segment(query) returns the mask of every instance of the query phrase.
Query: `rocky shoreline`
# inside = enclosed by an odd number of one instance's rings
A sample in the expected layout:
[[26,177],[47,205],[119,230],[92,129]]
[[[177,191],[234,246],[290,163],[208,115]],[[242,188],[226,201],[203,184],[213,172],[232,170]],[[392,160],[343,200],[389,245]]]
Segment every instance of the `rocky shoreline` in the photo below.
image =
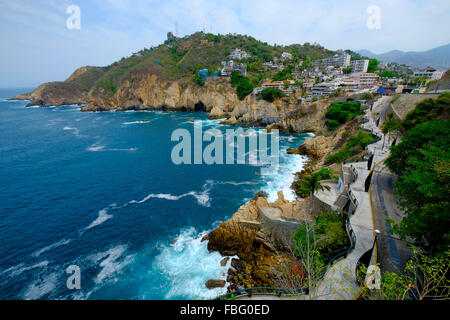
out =
[[[225,119],[222,123],[227,125],[248,124],[265,126],[267,130],[277,129],[283,132],[312,132],[319,135],[305,140],[303,145],[288,151],[292,154],[308,155],[309,160],[302,172],[310,172],[324,163],[325,156],[339,145],[342,133],[347,129],[343,128],[330,135],[321,135],[327,132],[324,119],[329,100],[320,100],[309,105],[298,105],[296,96],[276,100],[272,103],[261,100],[252,95],[248,96],[242,101],[238,100],[235,92],[227,82],[209,82],[203,87],[175,82],[170,83],[161,81],[154,76],[148,76],[133,84],[129,83],[118,89],[113,97],[104,97],[92,91],[88,94],[75,91],[67,91],[64,83],[56,83],[45,84],[30,93],[14,97],[15,100],[30,100],[29,105],[39,105],[43,106],[71,104],[85,105],[80,110],[84,112],[144,110],[181,111],[201,111],[210,113],[210,119]],[[266,198],[260,197],[245,204],[236,212],[230,220],[223,222],[203,240],[208,240],[208,250],[220,252],[225,259],[231,259],[231,266],[227,275],[228,291],[249,287],[279,287],[280,276],[296,262],[288,246],[276,234],[271,225],[262,215],[265,207],[280,211],[282,219],[294,219],[298,222],[313,220],[309,214],[308,201],[301,199],[292,202],[286,201],[281,193],[275,203],[269,204]],[[211,279],[205,285],[209,288],[225,287],[224,280]]]
[[[279,191],[277,202],[269,203],[265,197],[258,197],[245,204],[227,221],[221,223],[219,227],[203,238],[208,241],[208,250],[220,252],[227,259],[232,259],[231,266],[228,271],[226,283],[220,282],[222,288],[228,283],[227,291],[231,292],[240,289],[252,287],[280,287],[284,276],[295,269],[296,263],[286,239],[289,238],[286,234],[280,235],[279,230],[273,228],[273,224],[264,217],[264,208],[278,208],[281,217],[288,221],[303,222],[312,222],[313,218],[310,213],[309,199],[299,198],[292,202],[284,200],[283,192]],[[289,149],[288,153],[294,155],[307,155],[308,161],[300,172],[296,173],[299,178],[303,175],[313,172],[324,165],[328,154],[333,152],[343,144],[348,133],[354,131],[355,125],[352,121],[329,135],[321,135],[307,138],[299,148]],[[339,172],[339,164],[328,166],[335,172]],[[230,258],[236,256],[240,259]]]

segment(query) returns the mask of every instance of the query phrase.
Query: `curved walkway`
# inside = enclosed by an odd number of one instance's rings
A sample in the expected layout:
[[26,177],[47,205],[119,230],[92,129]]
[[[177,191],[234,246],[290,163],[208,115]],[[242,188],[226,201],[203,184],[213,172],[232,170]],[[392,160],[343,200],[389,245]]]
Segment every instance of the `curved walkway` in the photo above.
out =
[[[369,170],[367,161],[351,163],[358,173],[356,180],[350,184],[349,189],[357,201],[357,206],[355,211],[350,218],[350,224],[353,230],[356,240],[354,249],[345,257],[337,261],[331,266],[328,269],[318,286],[310,291],[309,295],[303,295],[295,297],[285,297],[280,299],[302,299],[341,300],[350,300],[357,299],[361,292],[361,288],[356,281],[356,272],[357,264],[361,257],[368,251],[373,249],[371,264],[376,264],[377,260],[377,251],[375,239],[374,221],[371,202],[370,193],[365,192],[365,182],[369,174],[389,156],[389,148],[385,145],[383,146],[383,134],[376,124],[378,117],[375,113],[384,114],[391,101],[391,97],[382,97],[374,103],[372,110],[367,109],[365,116],[366,121],[361,127],[366,130],[370,131],[381,139],[367,147],[367,151],[374,156],[372,168]],[[270,299],[266,296],[264,297],[253,297],[249,299]],[[344,166],[350,169],[350,164]],[[276,299],[273,295],[271,299]]]
[[[350,218],[350,223],[356,237],[356,243],[354,249],[344,258],[334,263],[328,270],[316,289],[311,292],[315,299],[348,300],[357,299],[361,291],[361,287],[356,283],[356,269],[359,259],[367,252],[373,248],[375,249],[372,258],[372,262],[376,264],[376,248],[375,239],[374,222],[371,204],[370,193],[365,192],[365,182],[371,171],[368,170],[368,161],[352,163],[358,174],[358,178],[349,186],[358,203],[358,205],[354,213]],[[376,124],[376,119],[372,116],[378,112],[382,114],[389,105],[391,97],[382,97],[375,102],[371,111],[367,108],[365,116],[367,122],[360,126],[382,139],[368,146],[366,150],[374,156],[372,168],[384,161],[389,154],[389,149],[385,146],[383,151],[383,134]]]

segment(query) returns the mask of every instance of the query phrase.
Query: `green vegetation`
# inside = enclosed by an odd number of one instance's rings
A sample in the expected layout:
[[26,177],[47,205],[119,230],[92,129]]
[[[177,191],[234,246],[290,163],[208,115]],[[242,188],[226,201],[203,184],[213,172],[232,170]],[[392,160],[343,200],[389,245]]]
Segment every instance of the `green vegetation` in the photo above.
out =
[[335,153],[328,155],[326,159],[326,163],[341,163],[346,160],[364,151],[365,147],[371,143],[375,142],[375,138],[372,134],[362,130],[360,130],[357,135],[350,139],[346,144],[343,149]]
[[327,120],[326,123],[328,130],[333,131],[338,127],[343,124],[349,120],[354,119],[356,116],[364,114],[360,107],[360,103],[348,102],[344,102],[342,103],[333,103],[329,106],[328,111],[326,115]]
[[[419,252],[416,248],[413,248],[414,257],[406,263],[405,269],[402,273],[397,273],[386,271],[381,275],[380,284],[380,289],[372,290],[364,287],[361,298],[365,300],[439,300],[448,301],[450,297],[450,279],[448,278],[450,255],[450,249],[437,256],[431,257]],[[367,273],[365,266],[362,266],[360,271],[356,273],[362,284]]]
[[434,120],[417,125],[405,134],[400,144],[391,148],[391,157],[385,161],[387,165],[399,178],[395,183],[396,191],[401,197],[400,205],[405,210],[406,216],[399,224],[393,222],[393,232],[403,238],[410,237],[414,239],[415,244],[428,252],[441,252],[449,248],[450,242],[450,202],[448,197],[450,189],[450,120]]
[[401,124],[404,129],[408,130],[412,128],[417,125],[433,119],[444,119],[450,117],[450,92],[444,92],[436,99],[426,99],[417,104],[416,108],[408,113],[405,120]]
[[233,72],[231,76],[231,83],[232,87],[236,87],[236,92],[240,100],[244,100],[246,96],[250,94],[253,90],[254,87],[250,81],[249,77],[244,76],[238,72]]
[[353,72],[353,68],[350,66],[343,68],[342,71],[344,74],[349,74]]
[[113,96],[116,92],[117,91],[117,87],[114,85],[112,81],[100,80],[97,85],[97,87],[102,89],[105,90],[106,94],[110,95],[108,96]]
[[361,98],[364,100],[367,100],[368,101],[373,99],[374,98],[372,94],[368,92],[367,92],[363,94]]
[[385,69],[382,72],[378,73],[380,77],[385,78],[402,78],[402,76],[396,72]]
[[397,120],[390,118],[392,117],[387,117],[387,120],[385,121],[381,127],[381,131],[382,131],[384,135],[383,138],[383,145],[382,149],[384,149],[384,145],[386,134],[390,134],[392,132],[399,132],[401,128],[401,123]]
[[318,171],[307,175],[294,182],[292,186],[298,195],[302,197],[306,197],[320,190],[328,189],[328,187],[321,184],[320,182],[321,180],[334,179],[333,175],[331,170],[327,168],[323,168]]
[[287,67],[280,71],[276,74],[274,76],[272,79],[274,81],[282,81],[293,78],[292,73],[294,69],[295,68],[291,65]]
[[200,86],[204,86],[205,84],[205,82],[203,78],[198,74],[196,74],[193,79],[193,81],[199,85]]
[[378,68],[379,62],[377,59],[369,59],[368,71],[367,72],[371,73],[375,72]]
[[[140,79],[144,75],[156,75],[159,79],[169,81],[177,80],[184,84],[193,81],[193,75],[203,68],[216,71],[220,68],[221,62],[229,59],[229,54],[236,48],[240,48],[253,56],[240,62],[247,63],[247,70],[251,83],[245,80],[237,87],[238,95],[242,100],[251,90],[251,86],[258,86],[264,77],[272,77],[275,72],[267,70],[267,74],[262,74],[262,62],[272,61],[274,57],[280,57],[284,51],[292,53],[294,58],[285,64],[285,71],[275,76],[276,79],[284,80],[291,76],[295,65],[300,59],[304,60],[303,66],[307,66],[311,60],[330,56],[335,53],[316,44],[295,44],[287,46],[273,45],[259,41],[250,36],[231,34],[223,35],[198,32],[182,38],[172,38],[158,46],[144,49],[103,68],[91,68],[83,74],[78,75],[68,82],[85,94],[94,89],[94,94],[109,96],[114,95],[121,83],[128,81],[133,85],[137,85],[136,79]],[[195,82],[202,86],[202,81],[195,77]]]
[[256,193],[255,194],[252,199],[252,200],[256,200],[260,197],[264,197],[267,198],[268,196],[267,192],[261,190]]
[[277,98],[285,97],[284,96],[284,94],[280,89],[276,88],[265,88],[265,89],[261,91],[258,95],[258,97],[260,97],[266,101],[271,102],[272,102]]
[[[305,248],[310,244],[314,243],[314,248],[317,252],[314,263],[316,270],[316,274],[320,274],[327,263],[335,256],[350,246],[350,242],[345,228],[346,215],[334,212],[330,210],[329,212],[316,216],[314,223],[311,227],[305,224],[300,226],[295,233],[294,238],[294,252],[300,257],[300,248]],[[312,227],[312,230],[308,229]]]

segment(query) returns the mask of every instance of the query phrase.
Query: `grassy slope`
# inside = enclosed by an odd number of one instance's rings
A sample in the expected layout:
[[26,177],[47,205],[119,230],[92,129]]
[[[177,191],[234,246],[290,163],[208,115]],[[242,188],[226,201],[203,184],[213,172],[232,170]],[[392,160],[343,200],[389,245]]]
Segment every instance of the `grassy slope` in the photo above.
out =
[[98,80],[95,87],[96,90],[103,89],[113,94],[119,83],[125,79],[130,80],[142,73],[156,74],[162,79],[171,81],[175,80],[190,81],[195,73],[202,68],[207,68],[211,71],[215,71],[221,66],[221,62],[227,60],[231,51],[236,48],[241,48],[249,53],[262,59],[274,56],[280,56],[283,51],[288,51],[301,58],[321,58],[335,53],[319,46],[309,44],[284,46],[272,46],[247,36],[237,35],[217,35],[196,33],[192,35],[167,41],[163,44],[155,48],[142,50],[136,54],[103,68],[104,73]]

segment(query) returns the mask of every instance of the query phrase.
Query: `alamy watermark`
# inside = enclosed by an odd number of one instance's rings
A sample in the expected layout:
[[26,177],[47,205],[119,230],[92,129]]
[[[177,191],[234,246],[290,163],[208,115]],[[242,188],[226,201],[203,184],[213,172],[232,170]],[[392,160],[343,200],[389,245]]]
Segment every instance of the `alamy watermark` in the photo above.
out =
[[367,9],[366,11],[368,15],[366,25],[369,30],[377,30],[381,29],[381,9],[379,6],[375,5],[370,5]]
[[78,265],[71,265],[67,267],[66,272],[66,273],[71,275],[66,279],[66,285],[69,290],[80,290],[81,288],[81,271]]
[[66,25],[69,30],[80,30],[81,28],[81,10],[79,6],[75,5],[71,5],[67,7],[66,12],[66,13],[70,15],[66,21]]
[[[261,167],[261,175],[273,174],[277,172],[279,167],[279,130],[274,130],[269,133],[263,130],[256,131],[255,129],[244,130],[243,128],[231,129],[227,129],[225,134],[218,129],[210,129],[203,132],[202,121],[194,121],[194,137],[192,138],[190,130],[184,129],[176,129],[171,136],[171,141],[180,142],[172,148],[171,159],[173,163],[177,165],[186,164],[225,164],[229,165],[234,164],[248,164]],[[203,149],[203,142],[209,142]],[[248,139],[248,150],[247,147],[247,137]],[[192,144],[193,146],[193,156],[192,153]]]

